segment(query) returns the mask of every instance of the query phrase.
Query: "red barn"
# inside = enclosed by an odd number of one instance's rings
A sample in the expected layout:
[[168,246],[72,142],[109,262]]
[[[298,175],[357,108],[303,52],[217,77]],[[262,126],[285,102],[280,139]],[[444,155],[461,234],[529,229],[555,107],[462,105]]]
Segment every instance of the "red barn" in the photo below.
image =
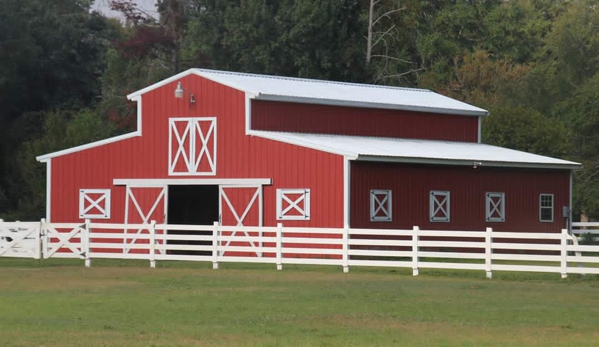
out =
[[76,222],[87,218],[116,223],[165,222],[171,224],[211,224],[218,219],[223,225],[272,226],[281,221],[287,226],[377,228],[410,228],[416,224],[423,229],[446,230],[482,230],[489,226],[497,230],[526,231],[560,231],[569,216],[571,201],[571,171],[581,166],[577,163],[481,144],[481,121],[488,111],[424,90],[258,75],[199,69],[191,69],[129,95],[129,99],[137,102],[138,117],[137,130],[131,133],[41,156],[36,159],[47,164],[47,220],[54,222]]

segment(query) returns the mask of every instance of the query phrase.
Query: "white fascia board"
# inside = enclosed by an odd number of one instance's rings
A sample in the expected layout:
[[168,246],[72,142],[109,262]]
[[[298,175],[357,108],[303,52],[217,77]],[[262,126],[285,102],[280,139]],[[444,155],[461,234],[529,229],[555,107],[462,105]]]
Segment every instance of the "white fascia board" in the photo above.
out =
[[192,68],[187,70],[151,85],[126,96],[130,101],[146,93],[183,78],[192,74],[231,88],[244,92],[256,95],[260,94],[254,91],[248,90],[237,85],[233,83],[225,82],[208,74],[204,73],[201,69]]
[[52,158],[69,154],[89,149],[124,140],[140,136],[142,135],[142,96],[136,96],[129,100],[137,102],[137,127],[136,131],[129,133],[105,139],[70,148],[65,149],[60,151],[50,153],[36,157],[37,162],[45,162]]
[[114,179],[112,183],[116,186],[143,187],[162,187],[170,185],[220,185],[243,186],[253,186],[272,185],[272,179],[264,178],[260,179],[254,178],[249,178],[247,179]]
[[[180,73],[158,82],[151,85],[128,95],[127,94],[127,99],[134,101],[138,97],[148,92],[156,89],[182,78],[195,73],[194,69],[189,69]],[[174,93],[173,96],[174,98]]]
[[408,157],[399,157],[377,156],[360,155],[357,160],[363,161],[386,162],[406,163],[417,164],[445,165],[474,166],[475,163],[477,167],[496,167],[519,168],[544,169],[552,169],[577,170],[582,168],[582,164],[561,164],[539,163],[513,162],[502,162],[478,160],[466,160],[444,159],[430,158]]
[[36,157],[37,162],[45,162],[52,158],[85,150],[97,147],[116,142],[140,136],[139,131],[134,131],[136,132],[129,133],[90,143],[74,147],[51,153],[43,155]]
[[250,130],[249,131],[248,135],[276,141],[312,149],[324,152],[343,156],[347,157],[352,160],[357,159],[359,153],[347,151],[322,145],[296,139],[291,139],[283,135],[273,134],[272,133],[266,134],[260,131]]
[[261,100],[297,103],[314,104],[335,106],[368,108],[383,109],[399,110],[419,112],[437,113],[442,114],[468,116],[485,116],[490,115],[488,111],[481,109],[479,110],[481,111],[444,108],[390,104],[365,102],[328,99],[310,98],[287,96],[264,94],[259,94],[256,99]]

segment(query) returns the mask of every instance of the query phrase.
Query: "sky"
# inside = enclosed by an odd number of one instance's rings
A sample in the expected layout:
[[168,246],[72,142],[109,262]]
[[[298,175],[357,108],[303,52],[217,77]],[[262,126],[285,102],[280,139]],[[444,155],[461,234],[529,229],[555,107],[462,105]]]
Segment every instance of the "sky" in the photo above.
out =
[[[107,16],[118,18],[122,18],[118,13],[111,11],[109,6],[110,0],[95,0],[94,5],[93,3],[92,9],[96,10],[102,13]],[[157,17],[157,14],[155,6],[156,0],[133,0],[139,7],[152,16]]]

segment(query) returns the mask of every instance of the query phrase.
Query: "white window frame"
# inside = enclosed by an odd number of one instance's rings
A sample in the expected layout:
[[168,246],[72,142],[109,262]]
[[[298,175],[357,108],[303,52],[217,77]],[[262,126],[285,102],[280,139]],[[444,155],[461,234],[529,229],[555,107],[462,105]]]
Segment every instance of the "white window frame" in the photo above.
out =
[[[276,189],[276,206],[277,220],[310,220],[310,189]],[[300,213],[302,215],[286,215],[290,210],[294,210]],[[285,210],[282,209],[284,199],[290,204]],[[294,199],[289,198],[288,195],[297,195],[301,195],[298,198]],[[299,204],[304,200],[304,209],[299,208]]]
[[[429,192],[429,216],[431,222],[450,222],[450,191],[438,191],[434,190]],[[436,214],[440,211],[443,212],[444,216],[439,216]],[[443,197],[443,200],[439,201],[438,197]],[[442,206],[445,205],[445,207]]]
[[[111,203],[111,189],[80,189],[79,194],[79,217],[82,219],[110,219]],[[87,212],[95,208],[102,213],[96,214],[91,214]],[[101,194],[97,199],[92,199],[89,195],[92,194]],[[90,204],[86,209],[85,204],[86,199]],[[102,202],[104,202],[104,207],[101,206]]]
[[[539,221],[542,222],[548,222],[546,223],[554,222],[555,216],[555,205],[554,194],[545,193],[541,193],[539,196]],[[543,220],[542,217],[542,213],[543,209],[547,209],[548,208],[552,209],[551,210],[551,220]],[[552,197],[551,198],[551,205],[550,207],[544,206],[542,205],[542,201],[543,197],[547,197],[548,196]]]
[[[212,176],[216,175],[217,154],[217,121],[216,117],[178,117],[169,119],[169,154],[168,163],[170,176]],[[198,171],[202,160],[208,161],[210,171]],[[176,171],[177,163],[182,160],[186,167],[186,171]],[[182,135],[178,132],[176,124],[187,123]],[[206,133],[202,132],[201,123],[211,123]],[[197,154],[196,152],[196,145],[198,138],[202,145]],[[173,156],[173,142],[177,141],[177,150]],[[212,137],[213,141],[212,146],[208,146]],[[189,144],[189,149],[186,154],[186,144]]]
[[[374,189],[370,191],[370,218],[371,222],[392,222],[392,190],[378,190]],[[376,215],[380,212],[383,212],[383,215]]]
[[[505,222],[505,193],[501,192],[487,192],[485,195],[485,200],[486,222]],[[496,203],[493,202],[493,198],[500,198]],[[496,211],[498,216],[494,216]]]

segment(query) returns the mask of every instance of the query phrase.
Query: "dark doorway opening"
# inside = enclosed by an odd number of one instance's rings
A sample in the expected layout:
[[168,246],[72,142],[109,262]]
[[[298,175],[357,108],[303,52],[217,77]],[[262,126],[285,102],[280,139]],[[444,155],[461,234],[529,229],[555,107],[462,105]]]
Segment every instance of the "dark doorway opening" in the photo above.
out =
[[[214,222],[219,220],[219,187],[216,185],[174,185],[168,187],[168,224],[209,225],[213,225]],[[167,244],[178,245],[197,245],[208,246],[212,245],[212,241],[198,241],[170,240]],[[177,250],[170,250],[168,254],[191,255],[211,255],[211,251]],[[211,231],[174,231],[169,230],[167,234],[174,235],[212,235]]]

